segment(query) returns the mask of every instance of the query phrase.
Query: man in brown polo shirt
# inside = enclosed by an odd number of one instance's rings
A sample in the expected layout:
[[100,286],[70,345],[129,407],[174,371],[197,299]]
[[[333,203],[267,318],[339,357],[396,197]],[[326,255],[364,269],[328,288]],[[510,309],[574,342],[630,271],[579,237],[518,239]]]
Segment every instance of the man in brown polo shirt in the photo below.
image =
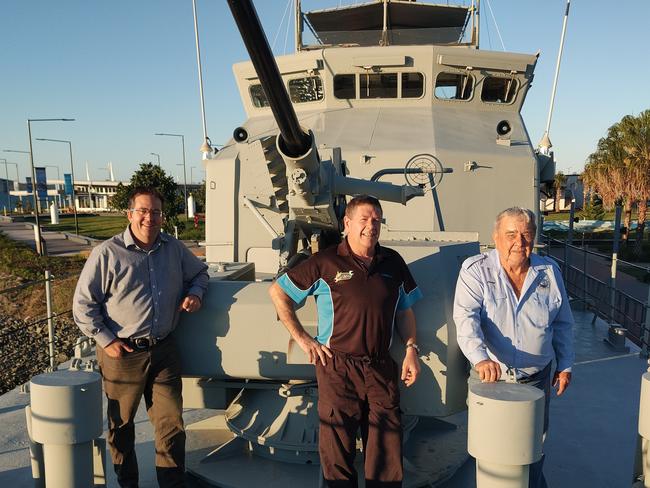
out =
[[[358,196],[348,203],[344,220],[346,238],[338,245],[317,253],[279,278],[269,291],[281,321],[315,366],[319,390],[318,410],[320,419],[319,450],[324,479],[329,487],[358,486],[354,464],[357,431],[360,427],[364,449],[366,486],[402,486],[402,437],[398,386],[399,376],[408,387],[415,382],[420,370],[417,353],[415,317],[411,307],[422,295],[399,253],[378,244],[382,211],[379,201],[371,196]],[[308,335],[297,318],[294,307],[310,295],[315,295],[318,311],[318,336],[314,339]],[[398,367],[388,354],[395,327],[406,345],[406,355],[399,375]]]

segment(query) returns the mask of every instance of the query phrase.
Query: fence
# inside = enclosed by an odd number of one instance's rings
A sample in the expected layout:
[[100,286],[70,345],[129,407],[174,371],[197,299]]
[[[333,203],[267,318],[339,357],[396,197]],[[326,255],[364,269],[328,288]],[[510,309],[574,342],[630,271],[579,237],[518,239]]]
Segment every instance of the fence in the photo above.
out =
[[[53,277],[48,270],[44,272],[44,279],[30,281],[0,290],[0,306],[3,318],[0,334],[0,394],[28,380],[34,375],[47,370],[55,370],[60,362],[69,358],[59,357],[61,353],[70,350],[80,332],[73,327],[69,305],[73,288],[78,274]],[[57,293],[53,293],[56,285]]]
[[[560,264],[568,292],[574,299],[582,302],[586,307],[594,312],[594,320],[598,315],[612,325],[624,327],[628,338],[641,347],[643,356],[648,357],[648,348],[650,344],[650,283],[645,285],[632,276],[619,274],[618,267],[623,266],[635,271],[638,276],[650,276],[650,267],[645,267],[619,259],[616,252],[610,256],[590,250],[585,246],[576,246],[569,243],[569,236],[563,240],[555,239],[543,234],[542,239],[546,244],[543,254],[549,255]],[[625,277],[627,291],[622,291],[620,280]]]

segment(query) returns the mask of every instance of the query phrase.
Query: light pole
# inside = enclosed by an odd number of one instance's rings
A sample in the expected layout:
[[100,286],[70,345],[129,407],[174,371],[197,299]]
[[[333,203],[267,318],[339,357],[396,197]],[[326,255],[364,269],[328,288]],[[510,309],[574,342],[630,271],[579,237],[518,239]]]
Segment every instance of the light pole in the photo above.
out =
[[189,222],[189,210],[187,204],[187,186],[186,169],[185,150],[184,139],[184,135],[179,134],[165,133],[154,133],[158,136],[163,136],[180,137],[182,142],[183,175],[184,181],[184,205],[186,216],[186,218]]
[[71,197],[75,222],[75,233],[79,236],[79,230],[77,212],[75,190],[75,185],[74,168],[72,148],[71,141],[67,140],[63,140],[44,138],[36,138],[36,140],[43,141],[64,143],[68,144],[69,148],[70,163],[71,175],[71,182],[72,190]]
[[42,240],[40,225],[37,192],[36,176],[33,158],[33,148],[31,130],[31,122],[40,122],[61,121],[65,122],[69,121],[73,121],[76,119],[56,118],[49,118],[47,119],[27,119],[29,142],[29,149],[33,188],[33,198],[35,209],[37,242],[36,243],[36,248],[39,255],[43,255]]
[[197,168],[193,166],[191,166],[190,169],[191,178],[190,179],[191,184],[194,184],[193,173],[193,169]]
[[160,155],[156,153],[151,152],[150,155],[153,155],[157,157],[157,164],[160,168]]

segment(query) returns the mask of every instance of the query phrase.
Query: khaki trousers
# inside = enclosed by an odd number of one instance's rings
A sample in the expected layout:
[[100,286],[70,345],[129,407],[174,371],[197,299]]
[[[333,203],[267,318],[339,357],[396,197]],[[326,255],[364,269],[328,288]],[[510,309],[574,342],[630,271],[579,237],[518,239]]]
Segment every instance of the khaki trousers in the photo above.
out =
[[160,487],[184,487],[185,430],[182,417],[181,370],[179,354],[172,337],[146,351],[127,353],[119,358],[111,358],[101,348],[97,347],[97,355],[105,393],[108,400],[108,443],[120,487],[138,487],[138,468],[134,445],[135,437],[134,418],[142,396],[144,396],[147,413],[153,425],[155,434],[155,463],[158,482]]

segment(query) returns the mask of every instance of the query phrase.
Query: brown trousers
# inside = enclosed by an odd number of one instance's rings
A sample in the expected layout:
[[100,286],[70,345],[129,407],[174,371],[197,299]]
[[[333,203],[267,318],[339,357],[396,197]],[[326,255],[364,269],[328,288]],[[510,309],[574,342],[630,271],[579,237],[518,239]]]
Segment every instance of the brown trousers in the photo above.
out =
[[162,487],[184,487],[185,434],[182,416],[181,374],[180,357],[172,338],[154,346],[148,351],[128,353],[117,359],[109,357],[101,348],[97,347],[97,356],[103,380],[104,390],[108,400],[108,443],[120,487],[138,487],[138,470],[136,454],[134,447],[135,439],[134,418],[143,394],[148,415],[153,425],[155,434],[155,460],[158,483]]
[[396,363],[389,357],[382,359],[356,358],[335,352],[333,358],[328,358],[326,367],[317,363],[316,370],[319,392],[318,410],[320,419],[319,438],[319,451],[324,480],[328,487],[357,487],[357,475],[353,464],[356,452],[356,433],[360,429],[365,459],[364,470],[367,487],[400,487],[403,475],[402,458],[402,433],[399,406],[398,371]]

